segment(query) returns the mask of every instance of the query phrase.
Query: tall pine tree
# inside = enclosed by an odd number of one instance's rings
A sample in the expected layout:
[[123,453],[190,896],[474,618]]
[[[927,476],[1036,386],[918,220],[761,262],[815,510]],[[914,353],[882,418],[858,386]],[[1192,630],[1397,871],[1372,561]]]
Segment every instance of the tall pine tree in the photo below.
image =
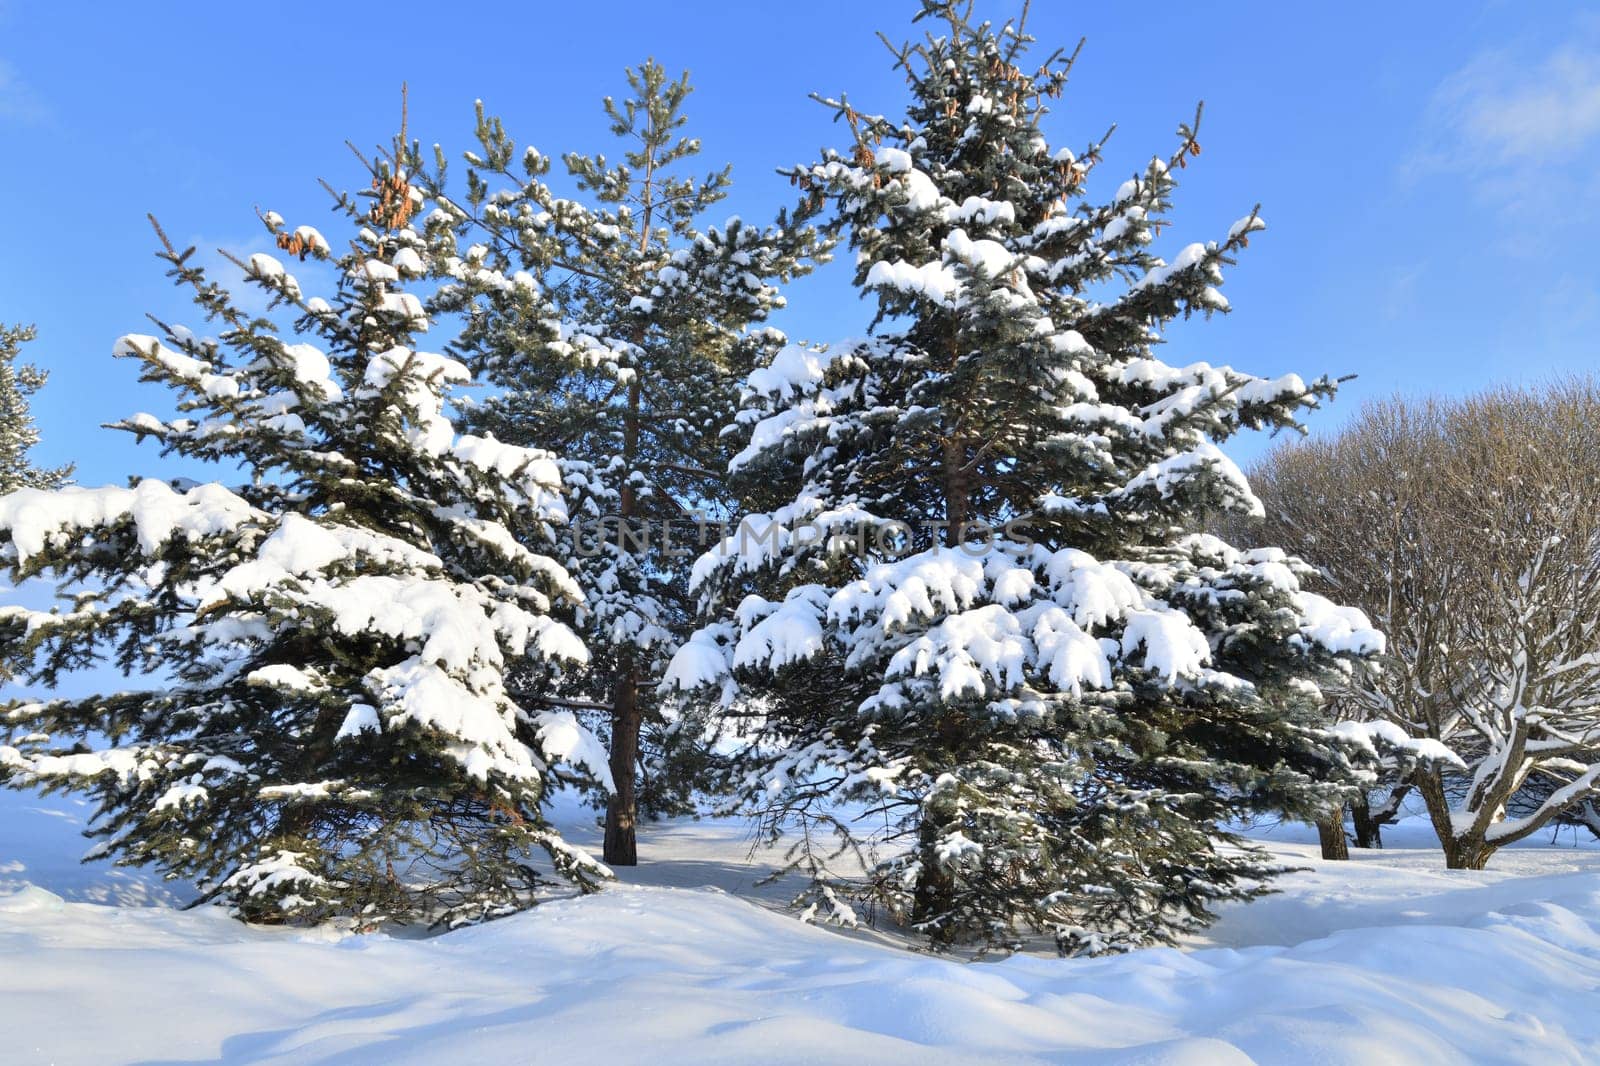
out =
[[270,300],[268,314],[253,317],[162,236],[162,257],[218,336],[158,322],[160,336],[124,336],[115,352],[179,395],[177,418],[137,414],[116,427],[159,442],[163,452],[241,470],[236,486],[134,478],[126,488],[23,490],[0,499],[0,550],[13,582],[49,576],[78,590],[61,609],[0,611],[0,659],[9,675],[52,688],[63,672],[108,660],[157,688],[24,703],[6,713],[21,741],[0,748],[0,771],[13,785],[78,788],[93,796],[98,853],[192,880],[243,917],[260,921],[469,922],[526,907],[551,869],[586,889],[607,875],[587,854],[566,845],[540,814],[541,799],[565,757],[605,777],[603,751],[568,713],[514,704],[504,686],[508,670],[531,663],[549,677],[587,657],[580,639],[549,612],[582,596],[567,572],[539,550],[565,516],[558,466],[549,454],[454,432],[446,406],[470,377],[462,363],[417,347],[430,322],[416,293],[429,271],[425,241],[409,220],[422,196],[410,183],[419,159],[403,137],[372,166],[372,191],[338,198],[351,238],[338,252],[314,229],[263,216],[279,248],[338,273],[332,298],[308,296],[278,257],[259,253],[240,265]]
[[563,456],[576,520],[564,540],[567,564],[587,596],[579,630],[593,655],[585,671],[570,674],[560,701],[603,719],[615,789],[608,797],[604,857],[611,865],[635,864],[640,773],[644,770],[644,802],[655,810],[670,809],[690,781],[670,778],[666,749],[675,740],[655,698],[655,680],[692,625],[692,600],[686,591],[687,562],[707,543],[705,520],[723,515],[731,503],[723,473],[731,453],[719,432],[737,410],[738,386],[757,352],[782,345],[775,331],[751,328],[783,303],[778,284],[809,269],[816,234],[780,216],[772,227],[752,226],[737,218],[702,228],[703,215],[726,196],[731,181],[728,167],[696,177],[684,172],[700,152],[700,141],[684,133],[688,78],[669,79],[659,62],[628,70],[629,98],[603,102],[611,133],[621,141],[620,159],[572,153],[562,157],[567,180],[585,200],[561,197],[546,183],[552,160],[530,147],[519,152],[498,121],[478,115],[479,152],[472,154],[464,203],[442,196],[439,235],[462,252],[454,263],[460,286],[439,305],[469,313],[459,350],[501,391],[469,412],[470,423],[507,441],[554,450]]
[[750,499],[777,502],[697,562],[693,579],[715,617],[676,655],[667,679],[678,689],[733,688],[734,714],[762,716],[741,790],[773,830],[826,824],[842,835],[843,857],[801,849],[817,878],[816,903],[851,921],[850,896],[867,897],[939,943],[1015,947],[1029,931],[1052,934],[1063,952],[1111,950],[1164,940],[1207,920],[1214,902],[1257,894],[1274,864],[1223,826],[1266,808],[1312,817],[1347,779],[1351,760],[1317,724],[1318,682],[1382,645],[1363,617],[1300,589],[1307,568],[1275,550],[1239,551],[1213,537],[1187,534],[1207,512],[1258,508],[1242,475],[1216,445],[1243,428],[1284,428],[1334,390],[1329,380],[1265,379],[1199,362],[1177,367],[1154,357],[1163,327],[1176,317],[1225,311],[1221,269],[1263,224],[1252,211],[1218,243],[1188,244],[1167,262],[1152,251],[1181,168],[1200,152],[1194,125],[1180,126],[1176,152],[1154,160],[1101,201],[1086,192],[1102,144],[1077,153],[1048,146],[1042,120],[1065,86],[1072,58],[1058,51],[1024,69],[1030,39],[1019,24],[972,23],[968,3],[924,0],[918,19],[934,25],[922,41],[892,50],[912,100],[900,119],[864,113],[843,99],[823,101],[851,134],[847,146],[791,173],[810,210],[822,211],[857,253],[856,283],[878,308],[873,338],[824,352],[788,348],[748,379],[745,447],[732,464]]
[[34,328],[0,325],[0,493],[7,493],[26,486],[49,488],[61,484],[71,473],[71,467],[40,468],[31,461],[29,453],[39,440],[39,434],[27,400],[44,384],[47,374],[31,364],[20,364],[16,362],[23,344],[35,339]]

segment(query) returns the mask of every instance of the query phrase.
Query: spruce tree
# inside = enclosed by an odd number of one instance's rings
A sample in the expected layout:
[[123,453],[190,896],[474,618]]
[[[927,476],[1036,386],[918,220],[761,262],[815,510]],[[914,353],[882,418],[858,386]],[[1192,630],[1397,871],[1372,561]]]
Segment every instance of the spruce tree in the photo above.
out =
[[[1300,589],[1309,569],[1271,548],[1246,552],[1192,531],[1208,513],[1259,509],[1244,478],[1216,445],[1244,428],[1285,428],[1335,390],[1331,380],[1263,379],[1209,363],[1170,364],[1153,353],[1172,319],[1226,311],[1221,270],[1264,223],[1252,210],[1219,242],[1188,244],[1167,262],[1153,250],[1181,169],[1200,153],[1195,123],[1179,127],[1177,147],[1096,200],[1087,189],[1104,140],[1077,154],[1046,142],[1047,103],[1063,93],[1073,57],[1058,51],[1025,69],[1030,40],[1020,22],[973,23],[966,3],[924,0],[918,18],[935,25],[921,41],[891,49],[912,98],[902,118],[863,113],[844,98],[823,100],[850,133],[848,145],[790,173],[804,201],[857,251],[856,283],[878,310],[870,339],[825,350],[786,349],[750,376],[736,473],[749,500],[777,501],[697,562],[693,579],[713,617],[675,657],[667,678],[678,689],[729,689],[732,715],[760,715],[760,733],[746,751],[742,795],[772,831],[802,830],[796,858],[816,875],[811,904],[849,922],[861,897],[942,944],[1014,948],[1030,933],[1049,933],[1063,952],[1097,952],[1165,941],[1208,920],[1215,902],[1255,895],[1276,869],[1266,854],[1225,829],[1231,819],[1270,809],[1310,818],[1339,794],[1354,757],[1318,725],[1319,685],[1382,644],[1362,616]],[[810,831],[827,825],[839,834],[842,855],[813,847]]]
[[724,472],[730,453],[720,431],[736,413],[739,384],[758,352],[782,345],[776,330],[751,329],[784,303],[778,284],[808,269],[816,235],[782,216],[765,228],[734,219],[705,227],[700,220],[729,192],[729,167],[696,176],[685,172],[700,153],[700,140],[684,134],[688,75],[672,80],[654,60],[626,72],[630,96],[603,101],[611,133],[621,141],[620,159],[571,153],[561,157],[567,180],[583,200],[562,197],[547,182],[552,160],[531,147],[519,151],[499,121],[478,112],[479,151],[468,156],[467,192],[460,203],[441,193],[441,237],[463,251],[455,263],[460,286],[439,305],[469,312],[460,350],[500,391],[468,412],[469,423],[514,443],[557,450],[565,464],[576,519],[564,540],[567,564],[586,595],[580,631],[593,656],[586,669],[569,675],[561,704],[602,718],[615,788],[607,800],[604,858],[611,865],[634,865],[640,802],[652,813],[682,808],[698,752],[662,715],[654,682],[692,626],[692,601],[685,589],[688,560],[721,535],[705,533],[730,505]]
[[61,484],[71,473],[71,466],[50,469],[36,467],[29,458],[29,452],[38,443],[39,435],[27,401],[44,383],[48,375],[34,365],[16,363],[22,345],[34,339],[34,328],[0,325],[0,493],[7,493],[26,486],[49,488]]
[[416,291],[429,289],[427,244],[410,220],[422,196],[410,182],[421,163],[403,137],[372,164],[372,190],[337,200],[351,237],[338,251],[316,229],[262,216],[272,240],[316,274],[338,273],[331,297],[307,296],[280,258],[260,253],[239,264],[271,304],[254,318],[161,233],[161,257],[217,333],[215,338],[157,320],[158,336],[123,336],[114,352],[178,394],[176,418],[139,414],[115,425],[171,454],[239,470],[237,485],[135,477],[126,488],[22,490],[0,499],[0,550],[13,582],[49,576],[77,591],[60,610],[5,609],[0,619],[0,660],[9,674],[50,689],[65,672],[107,660],[156,688],[14,704],[6,717],[21,739],[0,748],[0,770],[13,785],[82,789],[94,798],[97,853],[190,880],[248,920],[305,922],[341,917],[368,929],[385,923],[470,922],[527,907],[551,870],[587,890],[607,875],[586,853],[565,844],[539,811],[561,758],[605,776],[603,753],[570,714],[513,704],[504,686],[507,670],[532,664],[549,676],[586,658],[582,642],[550,612],[582,595],[560,565],[538,550],[565,516],[557,463],[548,453],[454,432],[446,407],[470,377],[459,361],[417,347],[430,322]]

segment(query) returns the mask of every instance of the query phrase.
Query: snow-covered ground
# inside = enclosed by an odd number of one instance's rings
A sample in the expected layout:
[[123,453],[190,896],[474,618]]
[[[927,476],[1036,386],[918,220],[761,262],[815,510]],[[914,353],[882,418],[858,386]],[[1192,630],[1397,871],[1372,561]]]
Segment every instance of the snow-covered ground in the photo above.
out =
[[[1501,853],[1485,873],[1446,873],[1423,825],[1401,826],[1391,849],[1322,864],[1307,832],[1290,826],[1266,834],[1281,855],[1311,869],[1285,879],[1281,895],[1230,910],[1200,944],[1091,961],[1022,957],[970,965],[906,951],[886,937],[848,936],[803,925],[773,908],[783,888],[749,889],[765,868],[738,825],[708,820],[649,827],[629,883],[592,898],[554,901],[514,918],[423,940],[252,929],[207,910],[174,910],[183,891],[103,864],[81,865],[75,801],[0,791],[0,1063],[356,1063],[1080,1063],[1600,1063],[1600,849],[1542,844]],[[562,813],[570,836],[593,841],[593,822],[572,808]]]

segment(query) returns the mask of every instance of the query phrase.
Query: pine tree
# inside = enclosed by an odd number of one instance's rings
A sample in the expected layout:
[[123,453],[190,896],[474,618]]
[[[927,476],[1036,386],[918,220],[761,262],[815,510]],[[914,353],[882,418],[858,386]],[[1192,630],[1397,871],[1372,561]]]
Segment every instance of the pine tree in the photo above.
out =
[[7,493],[26,486],[49,488],[59,485],[71,474],[71,466],[49,469],[39,468],[30,461],[28,452],[38,443],[39,434],[30,412],[28,400],[44,383],[48,375],[33,365],[16,363],[22,345],[34,339],[34,328],[0,325],[0,493]]
[[[1352,774],[1354,754],[1318,726],[1318,684],[1382,645],[1363,617],[1299,588],[1309,569],[1273,549],[1242,552],[1211,536],[1189,534],[1209,512],[1257,510],[1246,481],[1216,445],[1243,428],[1283,428],[1335,390],[1332,381],[1266,380],[1205,363],[1173,366],[1152,354],[1174,318],[1225,311],[1221,269],[1264,223],[1251,211],[1218,243],[1189,244],[1167,263],[1152,251],[1181,168],[1200,152],[1195,123],[1179,127],[1178,145],[1097,202],[1086,191],[1104,139],[1079,154],[1048,147],[1042,121],[1065,86],[1073,57],[1057,51],[1031,71],[1020,66],[1031,42],[1020,22],[974,24],[965,3],[925,0],[918,18],[939,25],[920,42],[891,50],[912,96],[903,119],[863,113],[844,99],[823,100],[850,132],[851,144],[791,173],[809,211],[824,212],[857,253],[856,283],[878,308],[871,339],[825,351],[789,348],[750,376],[744,415],[749,440],[732,465],[750,500],[779,501],[697,562],[693,579],[715,617],[675,656],[667,680],[676,688],[734,687],[731,714],[760,716],[742,794],[771,830],[802,829],[795,857],[817,877],[810,910],[853,921],[852,896],[868,899],[941,944],[1013,948],[1031,931],[1052,934],[1062,952],[1101,951],[1166,940],[1207,920],[1216,901],[1254,896],[1276,869],[1266,854],[1224,829],[1230,819],[1269,809],[1307,817],[1326,808]],[[839,853],[814,848],[810,830],[824,825],[841,835]]]
[[[441,195],[445,239],[470,245],[456,266],[461,285],[441,306],[472,310],[460,349],[501,391],[469,412],[470,423],[513,443],[554,449],[564,457],[576,521],[565,541],[569,567],[587,596],[580,632],[593,654],[586,671],[570,675],[561,701],[604,717],[615,790],[608,796],[604,856],[612,865],[634,865],[640,800],[654,813],[682,807],[696,750],[662,715],[654,682],[692,625],[692,598],[685,593],[686,562],[720,534],[707,534],[707,520],[723,516],[730,502],[723,473],[730,454],[719,432],[737,410],[738,386],[757,352],[782,345],[776,330],[751,329],[784,303],[778,284],[809,269],[816,235],[782,217],[764,229],[736,219],[701,229],[700,218],[728,194],[729,167],[695,177],[683,173],[700,152],[700,141],[684,133],[688,75],[671,80],[654,60],[628,72],[629,98],[603,101],[611,133],[623,142],[620,161],[574,153],[562,157],[567,177],[587,202],[558,196],[546,182],[552,160],[530,147],[519,153],[500,122],[478,112],[479,152],[472,155],[463,205]],[[547,302],[557,310],[559,329],[550,320]],[[642,797],[635,779],[644,770]]]
[[14,705],[7,718],[23,739],[0,749],[0,769],[13,785],[84,789],[96,800],[97,853],[192,880],[243,918],[262,921],[467,922],[526,908],[551,868],[585,890],[607,875],[586,853],[566,845],[539,812],[560,757],[604,775],[603,751],[567,712],[518,708],[505,691],[506,671],[528,663],[551,675],[586,658],[581,640],[549,612],[582,595],[560,565],[535,549],[565,516],[557,465],[549,454],[455,432],[445,412],[470,375],[458,361],[416,347],[429,322],[417,293],[429,271],[425,240],[409,220],[421,196],[408,180],[421,164],[403,136],[372,165],[372,191],[337,199],[353,235],[340,253],[315,229],[261,216],[274,241],[316,273],[338,270],[333,298],[309,297],[277,257],[261,253],[239,264],[271,300],[268,314],[253,318],[157,229],[170,274],[220,332],[214,339],[157,320],[160,336],[126,335],[114,354],[138,362],[142,378],[177,391],[179,417],[132,416],[115,427],[158,442],[163,452],[241,470],[239,485],[133,478],[127,488],[23,490],[0,499],[1,542],[13,582],[48,575],[80,590],[61,610],[6,608],[0,618],[0,659],[9,674],[51,688],[64,672],[108,660],[156,688]]

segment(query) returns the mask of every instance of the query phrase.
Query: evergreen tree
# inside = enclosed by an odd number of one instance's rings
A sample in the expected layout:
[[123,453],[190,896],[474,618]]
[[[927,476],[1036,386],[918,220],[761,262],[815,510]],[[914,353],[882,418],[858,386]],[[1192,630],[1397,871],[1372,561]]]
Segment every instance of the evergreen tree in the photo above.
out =
[[48,375],[31,364],[18,364],[16,360],[23,344],[35,338],[34,328],[0,325],[0,493],[7,493],[26,486],[49,488],[61,484],[71,473],[71,466],[42,470],[30,461],[28,453],[38,443],[39,434],[30,412],[28,400],[44,383]]
[[339,274],[332,298],[308,297],[277,257],[259,253],[240,265],[271,300],[267,316],[251,317],[157,230],[171,274],[219,331],[215,339],[157,321],[161,336],[124,336],[115,354],[139,362],[142,378],[177,391],[179,417],[135,416],[116,425],[172,454],[240,469],[237,486],[134,478],[126,488],[23,490],[0,499],[0,545],[13,582],[47,575],[80,590],[61,610],[7,608],[0,617],[0,661],[11,675],[52,688],[63,673],[107,659],[160,688],[14,705],[7,718],[23,739],[0,749],[0,769],[14,785],[80,788],[95,797],[97,852],[192,880],[243,917],[260,921],[469,922],[526,907],[551,867],[586,890],[607,876],[603,867],[565,843],[540,815],[540,801],[563,756],[605,777],[603,753],[569,713],[516,707],[505,692],[505,671],[528,662],[551,674],[586,657],[582,642],[549,611],[582,595],[561,566],[535,549],[565,517],[558,468],[551,455],[453,431],[445,406],[470,377],[460,362],[416,347],[429,322],[416,293],[429,269],[424,239],[409,220],[421,196],[408,180],[420,164],[403,137],[376,162],[366,198],[338,197],[353,236],[338,254],[316,229],[262,216],[279,247],[302,259],[328,260]]
[[[1216,445],[1243,428],[1283,428],[1335,390],[1332,381],[1266,380],[1201,362],[1176,367],[1153,356],[1163,327],[1177,317],[1225,311],[1221,269],[1263,223],[1252,211],[1219,243],[1188,244],[1167,263],[1151,250],[1176,186],[1174,173],[1200,152],[1194,124],[1179,127],[1177,151],[1152,161],[1102,202],[1085,191],[1102,143],[1077,154],[1048,146],[1041,122],[1066,83],[1072,57],[1056,52],[1031,71],[1021,66],[1031,40],[1019,23],[974,24],[964,3],[924,0],[919,17],[939,25],[920,42],[892,50],[912,97],[903,119],[862,113],[844,99],[823,100],[852,134],[848,147],[791,172],[809,210],[823,211],[857,253],[856,284],[877,303],[876,335],[826,352],[787,348],[747,382],[748,443],[732,464],[752,500],[780,500],[697,562],[693,580],[716,617],[675,656],[667,681],[677,688],[733,687],[734,714],[761,714],[742,794],[772,829],[805,828],[797,858],[817,875],[813,902],[849,922],[851,894],[871,900],[941,944],[1014,947],[1029,930],[1052,934],[1063,952],[1111,950],[1164,940],[1206,921],[1214,902],[1255,895],[1276,869],[1265,853],[1224,829],[1230,819],[1269,809],[1312,818],[1350,778],[1353,753],[1319,727],[1317,684],[1382,645],[1363,617],[1299,588],[1309,569],[1273,549],[1242,552],[1211,536],[1186,534],[1208,512],[1258,510],[1244,477]],[[864,876],[810,846],[810,826],[831,825]]]
[[683,173],[700,152],[700,141],[684,133],[688,75],[670,81],[659,62],[626,71],[631,96],[603,102],[611,131],[623,144],[620,161],[574,153],[562,157],[568,179],[588,202],[560,197],[546,182],[552,161],[531,147],[519,153],[499,122],[478,114],[479,153],[472,153],[464,205],[441,195],[444,241],[470,245],[455,264],[461,284],[439,306],[469,312],[460,350],[502,391],[468,412],[470,423],[514,443],[557,450],[563,457],[577,521],[564,541],[569,567],[586,594],[580,632],[593,654],[586,670],[570,675],[560,701],[604,718],[615,790],[608,796],[604,856],[609,864],[634,865],[639,803],[656,812],[682,806],[697,752],[662,716],[654,682],[692,625],[692,601],[685,590],[686,563],[708,543],[706,519],[723,515],[730,502],[723,471],[731,454],[719,433],[737,410],[738,388],[757,351],[782,345],[777,332],[750,328],[784,303],[777,284],[809,269],[816,235],[782,217],[765,229],[733,219],[702,229],[699,220],[728,193],[729,167],[697,177]]

